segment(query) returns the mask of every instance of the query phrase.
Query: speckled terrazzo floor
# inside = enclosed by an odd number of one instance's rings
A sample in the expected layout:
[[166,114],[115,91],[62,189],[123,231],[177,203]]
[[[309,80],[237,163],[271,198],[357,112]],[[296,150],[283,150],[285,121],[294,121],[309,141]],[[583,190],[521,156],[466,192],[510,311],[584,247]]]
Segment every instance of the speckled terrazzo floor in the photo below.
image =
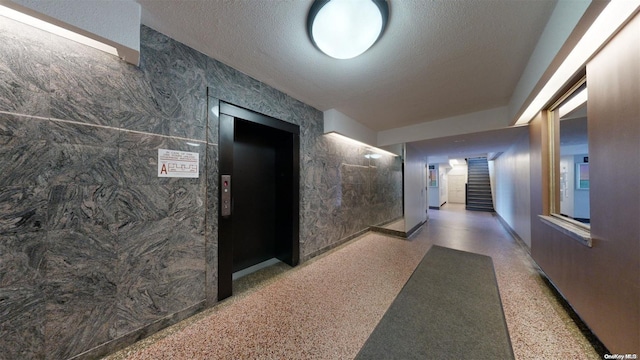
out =
[[405,228],[405,223],[404,219],[400,219],[384,226],[384,228],[392,230],[401,231],[406,231]]
[[106,358],[111,360],[120,359],[353,359],[386,310],[429,248],[434,244],[487,255],[493,259],[512,345],[517,359],[565,358],[576,359],[596,359],[600,358],[544,283],[525,249],[514,241],[490,213],[464,212],[464,206],[449,205],[430,213],[430,221],[409,241],[374,233],[367,234],[295,268],[278,265],[242,279],[234,284],[235,296],[209,309]]

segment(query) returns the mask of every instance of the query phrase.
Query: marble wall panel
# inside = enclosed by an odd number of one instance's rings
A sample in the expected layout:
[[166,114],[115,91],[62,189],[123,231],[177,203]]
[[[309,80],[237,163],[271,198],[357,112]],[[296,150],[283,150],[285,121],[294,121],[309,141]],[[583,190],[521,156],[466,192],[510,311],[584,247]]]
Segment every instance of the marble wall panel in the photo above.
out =
[[121,128],[138,132],[162,135],[168,136],[170,133],[171,124],[167,119],[159,115],[152,115],[139,113],[128,111],[121,111],[116,114]]
[[402,163],[400,158],[385,155],[380,158],[370,160],[375,166],[370,166],[371,176],[371,209],[370,213],[372,224],[376,225],[384,223],[402,216]]
[[117,114],[120,109],[120,95],[123,85],[130,80],[126,70],[129,66],[120,61],[114,61],[113,56],[98,50],[59,37],[53,36],[47,48],[51,49],[51,65],[50,69],[51,81],[51,116],[58,119],[78,121],[82,123],[97,124],[115,127],[119,127]]
[[43,278],[43,266],[45,249],[46,233],[41,231],[39,232],[32,232],[16,235],[0,235],[0,288],[16,286],[35,286],[39,284]]
[[46,352],[44,335],[45,329],[45,294],[39,286],[25,286],[23,287],[0,287],[0,359],[5,360],[23,359],[27,360],[36,359],[45,359]]
[[206,81],[209,88],[208,96],[239,106],[254,110],[259,107],[260,101],[255,101],[261,99],[260,88],[261,90],[260,82],[212,58],[208,58],[206,68]]
[[41,187],[0,186],[0,235],[12,235],[46,230],[47,210],[47,196],[46,189]]
[[48,209],[47,228],[51,230],[73,229],[77,229],[79,225],[80,219],[81,190],[79,185],[59,185],[51,187],[48,200]]
[[114,185],[57,185],[51,187],[48,200],[48,209],[47,230],[77,229],[85,225],[94,226],[99,226],[115,234],[116,230],[118,212],[117,203],[118,188]]
[[46,168],[51,173],[49,183],[51,185],[60,185],[73,183],[85,185],[106,184],[113,185],[117,185],[121,178],[121,171],[118,160],[118,149],[105,147],[67,144],[49,143],[47,145],[49,149],[51,159],[40,168]]
[[82,145],[89,146],[96,146],[110,148],[117,148],[120,133],[117,129],[101,127],[102,126],[88,126],[84,124],[80,124],[66,121],[48,121],[43,119],[39,119],[36,124],[38,128],[39,138],[46,140],[51,143],[62,144]]
[[142,221],[154,221],[161,220],[167,217],[169,212],[169,200],[170,186],[166,185],[129,185],[129,186],[121,188],[117,195],[118,218],[119,228],[131,222]]
[[369,166],[347,164],[342,162],[341,167],[341,180],[343,184],[360,184],[364,185],[368,184],[370,175],[371,175]]
[[52,164],[55,163],[55,154],[50,148],[45,140],[36,140],[28,141],[15,137],[4,137],[3,143],[0,147],[0,167],[3,173],[0,179],[0,187],[19,185],[22,186],[46,186],[51,178],[54,174],[54,170]]
[[115,338],[116,292],[117,277],[115,270],[117,263],[116,236],[101,227],[86,226],[79,229],[52,230],[48,232],[45,272],[46,311],[45,318],[45,346],[48,358],[68,358]]
[[2,74],[2,81],[0,81],[0,111],[7,111],[30,115],[49,116],[50,92],[50,71],[51,56],[48,44],[53,36],[48,33],[44,32],[27,25],[8,20],[0,20],[0,74]]
[[81,194],[78,213],[80,225],[97,226],[116,234],[117,229],[117,223],[119,215],[118,208],[117,197],[119,193],[119,187],[111,185],[84,185],[80,187]]
[[126,224],[119,232],[120,255],[118,261],[119,277],[118,284],[118,312],[117,329],[118,335],[123,335],[149,324],[158,319],[183,309],[204,299],[205,264],[204,253],[204,238],[198,233],[194,233],[193,229],[171,218],[166,218],[159,221],[138,222]]
[[29,116],[0,112],[0,137],[5,140],[0,141],[0,145],[8,145],[11,140],[23,141],[30,140],[39,140],[44,138],[40,128],[42,122],[46,121],[46,119]]
[[[205,213],[204,209],[206,197],[206,181],[201,184],[196,185],[190,184],[185,185],[177,184],[171,186],[168,201],[168,216],[180,223],[182,226],[190,229],[189,231],[202,236],[205,236]],[[204,253],[200,255],[204,258]]]
[[[123,98],[122,103],[123,110],[148,114],[157,114],[186,126],[199,126],[202,130],[206,129],[206,75],[207,57],[183,44],[176,41],[145,26],[141,27],[141,59],[140,70],[143,74],[144,82],[142,86],[150,90],[151,99],[147,98],[140,99],[138,90],[130,92],[131,97]],[[197,139],[204,140],[206,133],[202,131]],[[150,94],[144,90],[141,94]],[[175,129],[179,130],[180,126],[176,125]]]

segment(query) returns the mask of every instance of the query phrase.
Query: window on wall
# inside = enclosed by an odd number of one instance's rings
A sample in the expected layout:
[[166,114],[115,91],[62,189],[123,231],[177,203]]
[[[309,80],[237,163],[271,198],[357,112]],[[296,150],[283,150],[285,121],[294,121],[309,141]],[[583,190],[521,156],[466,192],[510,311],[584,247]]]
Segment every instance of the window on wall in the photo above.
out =
[[550,216],[546,219],[551,225],[560,227],[589,246],[591,242],[590,237],[590,187],[589,174],[592,170],[589,163],[588,124],[587,110],[588,102],[588,92],[586,78],[582,78],[549,109],[549,118],[550,162],[550,195]]

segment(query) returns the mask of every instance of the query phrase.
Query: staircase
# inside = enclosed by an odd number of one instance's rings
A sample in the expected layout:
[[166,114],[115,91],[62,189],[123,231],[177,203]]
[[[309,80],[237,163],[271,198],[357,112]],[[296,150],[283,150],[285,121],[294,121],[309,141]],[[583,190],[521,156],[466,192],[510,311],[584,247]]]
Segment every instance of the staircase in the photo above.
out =
[[468,158],[468,165],[467,198],[466,209],[468,210],[494,212],[488,164],[486,157],[480,158]]

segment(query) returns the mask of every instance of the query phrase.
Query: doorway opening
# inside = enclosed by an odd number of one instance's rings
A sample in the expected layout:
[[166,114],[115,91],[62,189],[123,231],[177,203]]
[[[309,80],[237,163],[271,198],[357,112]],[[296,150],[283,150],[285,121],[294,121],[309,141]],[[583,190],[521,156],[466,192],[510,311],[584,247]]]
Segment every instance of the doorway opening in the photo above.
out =
[[220,102],[219,146],[220,198],[218,238],[218,299],[221,300],[233,294],[233,279],[279,261],[295,267],[299,261],[299,126],[226,103]]

